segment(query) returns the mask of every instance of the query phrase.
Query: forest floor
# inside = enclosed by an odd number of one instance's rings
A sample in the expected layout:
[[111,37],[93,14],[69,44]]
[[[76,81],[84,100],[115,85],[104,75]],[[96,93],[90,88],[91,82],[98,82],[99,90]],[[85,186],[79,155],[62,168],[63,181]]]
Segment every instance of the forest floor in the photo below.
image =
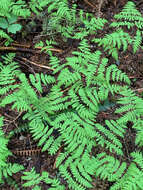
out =
[[[41,34],[41,30],[40,23],[37,23],[37,25],[31,27],[29,31],[27,26],[27,33],[20,32],[13,36],[14,42],[9,46],[12,48],[6,49],[0,49],[2,55],[9,52],[16,52],[15,61],[20,63],[21,70],[28,75],[30,73],[36,73],[41,72],[45,73],[50,74],[51,72],[50,68],[46,65],[48,57],[48,55],[44,53],[41,53],[40,48],[35,49],[34,46],[37,41],[42,38]],[[13,152],[14,156],[9,158],[11,162],[16,162],[23,165],[26,169],[30,168],[35,167],[37,172],[41,172],[45,170],[49,172],[51,176],[55,176],[57,171],[54,167],[56,158],[55,156],[49,156],[47,152],[42,153],[40,148],[36,146],[37,143],[33,141],[31,135],[24,132],[21,132],[13,137],[7,147]],[[141,96],[143,95],[143,55],[142,50],[138,50],[136,54],[133,54],[129,47],[127,53],[120,52],[119,57],[118,67],[127,74],[131,81],[131,87],[135,92]],[[111,1],[105,0],[98,10],[102,18],[106,18],[107,20],[112,21],[114,15],[121,11],[123,7],[127,2],[127,0],[115,1]],[[0,108],[0,115],[5,115],[5,133],[8,133],[18,126],[19,120],[21,119],[20,115],[12,110],[8,105],[5,109]],[[77,48],[77,45],[73,43],[69,39],[69,43],[60,42],[60,46],[56,47],[53,52],[59,59],[63,59],[68,56],[71,52]],[[127,153],[128,154],[133,151],[135,147],[133,139],[135,138],[134,133],[130,128],[129,132],[125,138],[123,143]],[[97,7],[94,2],[94,0],[86,1],[78,0],[78,6],[83,9],[90,12],[97,11]],[[98,179],[93,184],[92,190],[108,190],[111,184],[109,182]],[[113,118],[112,111],[112,109],[105,113],[104,111],[100,113],[100,119],[103,120]],[[143,14],[143,1],[134,1],[136,4],[139,11]],[[15,174],[13,177],[20,184],[20,176]],[[23,25],[28,26],[29,21],[24,21]],[[9,186],[6,186],[1,189],[9,189]],[[43,186],[43,190],[48,188],[47,186]],[[3,45],[3,41],[1,41],[1,48]]]

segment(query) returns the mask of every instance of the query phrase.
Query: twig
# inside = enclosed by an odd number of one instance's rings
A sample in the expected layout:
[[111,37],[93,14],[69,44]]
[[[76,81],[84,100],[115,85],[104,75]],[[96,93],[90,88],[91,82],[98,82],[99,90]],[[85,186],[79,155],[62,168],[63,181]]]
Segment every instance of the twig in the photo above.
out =
[[38,64],[25,58],[21,57],[19,58],[24,61],[34,65],[42,68],[46,68],[46,69],[54,71],[56,69],[53,69],[50,67],[43,65]]
[[20,47],[29,48],[31,47],[31,45],[21,44],[14,42],[16,43],[11,43],[12,46]]
[[[50,48],[46,50],[50,50],[56,52],[62,53],[63,51],[63,50],[55,48]],[[40,49],[40,50],[44,47],[37,47],[34,49]]]
[[98,7],[98,17],[100,17],[102,4],[103,4],[104,0],[98,0],[98,4],[99,2]]
[[85,0],[83,1],[94,9],[96,9],[96,7],[91,3],[87,0]]
[[34,53],[38,53],[38,54],[42,52],[40,51],[39,51],[31,49],[23,48],[9,47],[0,47],[0,51],[18,51],[27,52]]
[[[31,49],[18,47],[0,47],[0,51],[18,51],[27,52],[41,54],[42,52],[38,50]],[[62,53],[63,51],[64,50],[53,48],[49,48],[48,50],[54,51],[55,52]],[[34,48],[37,49],[42,49],[42,47],[37,47],[39,48]]]

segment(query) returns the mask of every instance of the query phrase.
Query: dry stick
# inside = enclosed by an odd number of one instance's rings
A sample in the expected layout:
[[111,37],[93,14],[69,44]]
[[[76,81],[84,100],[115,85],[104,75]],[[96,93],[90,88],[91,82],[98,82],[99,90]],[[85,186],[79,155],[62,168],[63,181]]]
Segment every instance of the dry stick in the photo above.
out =
[[[13,46],[17,46],[21,47],[30,48],[31,46],[32,45],[20,44],[16,43],[12,43]],[[49,48],[48,50],[54,51],[57,52],[62,53],[64,51],[62,49],[54,48]],[[35,47],[35,49],[40,49],[40,50],[44,47]]]
[[56,69],[53,69],[50,67],[43,65],[38,64],[25,58],[21,57],[20,58],[20,59],[26,62],[30,62],[29,63],[42,68],[46,68],[46,69],[54,71]]
[[0,51],[18,51],[27,52],[34,53],[38,53],[38,54],[42,52],[40,51],[34,50],[32,49],[22,48],[8,47],[0,47]]
[[20,47],[29,48],[31,47],[31,45],[25,44],[21,44],[14,42],[16,43],[11,43],[12,46]]
[[94,9],[96,9],[96,7],[91,3],[87,0],[84,0],[85,4],[86,3]]
[[[34,50],[35,49],[22,48],[8,47],[0,47],[0,51],[18,51],[27,52],[40,54],[41,52],[42,51]],[[47,49],[49,50],[61,53],[64,51],[60,49],[51,48]],[[38,47],[37,49],[42,49],[42,47]]]
[[[61,53],[63,52],[63,50],[55,48],[48,48],[50,49],[46,49],[49,50],[56,52]],[[40,50],[44,47],[37,47],[34,49],[40,49]]]
[[104,0],[98,0],[98,4],[99,2],[98,7],[98,17],[100,17],[102,4],[103,4]]

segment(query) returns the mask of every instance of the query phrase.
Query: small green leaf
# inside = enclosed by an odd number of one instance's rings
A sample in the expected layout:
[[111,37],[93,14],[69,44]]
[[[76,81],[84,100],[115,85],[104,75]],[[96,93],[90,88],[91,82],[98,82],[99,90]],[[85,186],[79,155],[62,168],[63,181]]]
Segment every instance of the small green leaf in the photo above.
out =
[[13,24],[8,27],[8,32],[15,34],[16,34],[16,32],[21,30],[22,26],[19,24]]
[[7,19],[9,24],[12,24],[16,22],[18,18],[16,15],[12,15]]
[[0,18],[0,27],[4,29],[8,28],[8,23],[6,19],[4,18]]

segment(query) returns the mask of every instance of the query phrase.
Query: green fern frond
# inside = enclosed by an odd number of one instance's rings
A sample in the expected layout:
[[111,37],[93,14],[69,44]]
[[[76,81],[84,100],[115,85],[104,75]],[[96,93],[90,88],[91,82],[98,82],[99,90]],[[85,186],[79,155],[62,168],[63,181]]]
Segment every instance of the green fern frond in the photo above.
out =
[[76,180],[73,180],[71,174],[67,171],[66,167],[62,166],[59,168],[60,173],[64,176],[64,179],[68,182],[69,186],[69,188],[80,190],[85,190],[85,188],[80,185],[79,184],[74,181]]
[[[93,164],[95,162],[92,162],[93,160],[89,157],[87,152],[85,151],[81,158],[77,156],[76,157],[71,156],[66,160],[64,164],[62,164],[59,168],[59,170],[61,174],[64,178],[69,183],[69,187],[73,188],[71,189],[77,189],[82,190],[93,187],[92,186],[91,184],[92,178],[90,176],[90,174],[93,174],[91,170],[90,172],[90,169],[93,168]],[[92,163],[90,166],[89,168],[89,162],[90,163]],[[71,173],[69,172],[70,170],[71,172]],[[72,172],[72,176],[71,174]]]
[[138,30],[137,30],[135,38],[134,36],[133,45],[133,53],[137,53],[136,52],[139,48],[140,46],[141,48],[142,38],[142,33]]
[[[85,177],[81,175],[83,174],[79,172],[77,167],[80,161],[79,159],[76,159],[70,166],[71,171],[73,175],[77,181],[78,182],[87,188],[91,188],[92,187],[91,183],[89,183],[87,179],[83,178]],[[85,175],[85,170],[84,173]]]
[[58,58],[54,56],[50,56],[49,66],[50,64],[51,66],[51,68],[55,71],[52,73],[56,74],[55,73],[59,72],[61,68],[60,67],[60,62]]
[[13,59],[15,55],[16,54],[11,53],[9,54],[6,55],[8,56],[2,56],[3,60],[4,61],[0,63],[0,95],[6,95],[8,91],[13,90],[19,87],[19,84],[14,84],[16,81],[16,75],[17,77],[20,73],[20,72],[19,68],[18,63],[14,62]]
[[60,181],[56,178],[50,178],[48,172],[43,171],[41,175],[38,173],[36,173],[35,168],[32,168],[31,171],[25,172],[22,173],[24,174],[21,178],[26,182],[21,186],[26,187],[32,187],[30,186],[34,187],[31,189],[37,190],[41,190],[41,185],[43,181],[51,187],[47,188],[50,190],[55,190],[60,189],[58,190],[63,190],[65,189],[63,185],[60,185]]
[[13,0],[12,1],[11,6],[8,8],[10,8],[10,12],[13,12],[11,13],[17,16],[21,16],[25,18],[29,16],[30,16],[31,12],[30,11],[27,7],[25,2],[22,0],[16,1],[18,2],[13,2]]
[[142,139],[143,131],[143,120],[139,118],[133,125],[133,127],[136,131],[136,133],[135,144],[140,147],[142,147],[143,145],[143,137]]
[[106,34],[104,38],[95,38],[92,40],[94,43],[98,43],[98,46],[103,46],[103,47],[105,51],[108,50],[110,55],[111,53],[113,57],[117,60],[118,60],[118,55],[117,50],[120,50],[122,46],[123,47],[123,51],[126,51],[129,43],[130,45],[132,42],[132,40],[129,34],[120,29],[110,34]]
[[4,38],[7,39],[7,43],[11,42],[12,41],[12,37],[11,39],[10,36],[7,34],[5,34],[7,33],[2,30],[0,30],[0,38]]
[[[101,152],[103,153],[98,154],[96,158],[95,172],[95,176],[100,177],[102,179],[108,179],[110,181],[115,181],[119,179],[125,172],[127,165],[125,162],[121,162],[117,159],[112,156],[107,155],[105,152]],[[111,190],[113,187],[114,186],[111,186]]]
[[130,121],[134,123],[137,122],[138,118],[140,118],[142,114],[142,108],[141,108],[143,104],[143,100],[137,96],[135,94],[133,91],[127,88],[124,89],[124,90],[119,93],[124,97],[119,98],[117,101],[118,104],[123,105],[120,108],[116,109],[115,113],[124,113],[123,116],[118,119],[118,120],[121,124],[122,122],[125,123],[128,121]]
[[[133,160],[128,168],[126,173],[122,176],[124,177],[119,178],[113,186],[112,184],[111,190],[115,190],[124,189],[122,190],[129,189],[142,190],[143,188],[143,180],[142,182],[143,174],[143,170],[142,166],[143,162],[143,158],[142,154],[137,152],[132,152],[134,153],[131,153],[132,158],[133,156]],[[139,167],[141,168],[138,168]]]
[[35,76],[31,74],[29,76],[31,82],[34,87],[35,87],[41,94],[43,90],[42,87],[42,83],[46,86],[51,83],[54,83],[55,81],[54,77],[45,75],[42,73],[41,72],[41,76],[38,72]]
[[6,17],[10,16],[9,11],[10,6],[12,5],[12,1],[11,0],[5,1],[6,0],[1,0],[0,9],[0,16],[6,16]]
[[7,178],[9,176],[11,176],[16,173],[24,169],[25,168],[21,165],[14,163],[15,164],[8,163],[6,167],[3,167],[2,172],[4,177]]
[[37,0],[39,1],[35,0],[30,0],[29,4],[28,4],[30,9],[32,9],[30,10],[38,15],[40,14],[40,10],[41,12],[45,6],[46,7],[47,6],[49,2],[46,0]]
[[59,83],[57,84],[60,86],[65,85],[65,87],[72,86],[70,85],[74,84],[80,80],[81,80],[81,78],[80,74],[76,72],[77,73],[71,73],[67,68],[65,69],[59,74],[58,79]]
[[[1,117],[0,118],[0,142],[1,146],[0,151],[0,167],[1,169],[6,166],[7,166],[6,160],[9,155],[13,155],[12,154],[8,149],[7,147],[8,141],[9,140],[5,138],[4,133],[2,129],[3,123],[3,119],[5,118]],[[0,179],[2,179],[2,173],[0,176]],[[0,173],[2,172],[1,170]]]
[[24,169],[25,168],[21,165],[15,163],[13,164],[7,162],[8,155],[9,156],[13,154],[9,151],[9,150],[7,146],[8,142],[8,139],[6,138],[2,129],[3,123],[3,119],[5,118],[1,117],[0,118],[0,142],[1,146],[0,151],[0,183],[3,183],[3,180],[4,178],[8,180],[9,176],[11,176],[16,173]]
[[[38,187],[36,187],[42,180],[42,176],[39,175],[41,174],[36,173],[34,169],[33,167],[30,172],[23,172],[24,175],[21,177],[23,181],[24,180],[28,182],[26,182],[21,186],[26,187],[28,187],[33,186],[34,188],[34,189]],[[39,189],[41,189],[40,187]]]
[[130,1],[128,1],[128,2],[124,7],[122,11],[118,14],[117,13],[114,17],[117,21],[118,22],[114,22],[109,26],[114,27],[128,26],[126,27],[129,29],[134,26],[135,26],[139,29],[142,29],[143,27],[143,18],[141,14],[136,8],[134,3]]
[[110,79],[111,80],[115,81],[119,81],[127,83],[129,86],[130,82],[130,81],[127,75],[120,70],[118,69],[116,65],[111,65],[107,68],[106,73],[106,79],[109,84]]
[[[113,151],[120,155],[123,155],[122,146],[122,144],[121,144],[119,139],[116,137],[120,134],[122,136],[123,136],[124,128],[114,121],[115,127],[114,125],[115,131],[118,127],[120,132],[119,134],[116,134],[114,130],[113,131],[113,126],[110,121],[105,121],[105,122],[107,126],[104,126],[104,127],[98,123],[95,124],[96,128],[96,140],[98,143],[99,144],[103,147],[105,146],[111,153]],[[116,129],[115,126],[118,126]],[[122,134],[121,132],[122,130]],[[112,122],[113,124],[113,121]]]

